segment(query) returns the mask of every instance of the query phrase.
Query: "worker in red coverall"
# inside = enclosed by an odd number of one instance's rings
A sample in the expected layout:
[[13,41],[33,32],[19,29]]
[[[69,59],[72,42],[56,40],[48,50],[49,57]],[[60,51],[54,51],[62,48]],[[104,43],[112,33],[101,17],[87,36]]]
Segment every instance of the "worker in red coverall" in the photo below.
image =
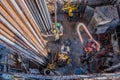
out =
[[85,52],[92,52],[96,50],[99,51],[100,47],[100,45],[93,39],[89,39],[87,43],[84,48]]

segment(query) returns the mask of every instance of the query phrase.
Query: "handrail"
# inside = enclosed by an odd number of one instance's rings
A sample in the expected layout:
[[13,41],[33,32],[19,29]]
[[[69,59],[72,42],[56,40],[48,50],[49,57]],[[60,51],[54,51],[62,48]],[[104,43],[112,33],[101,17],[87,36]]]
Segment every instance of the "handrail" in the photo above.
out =
[[11,73],[16,77],[21,77],[26,78],[30,78],[43,79],[49,79],[58,80],[71,79],[101,79],[99,80],[108,79],[119,79],[120,77],[120,72],[116,72],[118,73],[100,73],[96,74],[82,75],[52,75],[54,76],[47,75],[49,76],[45,75],[31,74],[17,73]]

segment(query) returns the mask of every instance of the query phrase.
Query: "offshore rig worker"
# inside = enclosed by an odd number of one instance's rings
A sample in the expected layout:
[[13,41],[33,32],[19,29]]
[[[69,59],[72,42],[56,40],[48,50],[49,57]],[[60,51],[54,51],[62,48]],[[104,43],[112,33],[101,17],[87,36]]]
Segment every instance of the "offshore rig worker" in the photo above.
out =
[[85,52],[92,52],[96,50],[99,51],[99,47],[100,48],[98,44],[96,43],[95,42],[93,39],[89,39],[86,45],[85,44],[85,49],[84,47]]
[[57,32],[63,33],[63,27],[61,23],[56,23],[56,29],[59,31]]

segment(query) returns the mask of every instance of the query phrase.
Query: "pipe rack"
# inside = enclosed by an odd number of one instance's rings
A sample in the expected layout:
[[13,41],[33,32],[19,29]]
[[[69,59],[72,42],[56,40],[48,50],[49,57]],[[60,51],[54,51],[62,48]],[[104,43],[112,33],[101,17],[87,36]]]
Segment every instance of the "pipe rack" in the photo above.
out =
[[41,33],[46,34],[51,34],[50,30],[52,27],[52,23],[45,0],[1,0],[0,3],[0,15],[0,41],[1,41],[0,43],[4,43],[9,46],[13,48],[14,50],[18,50],[18,52],[16,53],[20,54],[19,52],[23,53],[20,55],[24,55],[27,58],[36,62],[42,65],[44,65],[48,62],[46,62],[46,58],[48,57],[48,51],[46,47],[46,42],[43,38],[41,34]]

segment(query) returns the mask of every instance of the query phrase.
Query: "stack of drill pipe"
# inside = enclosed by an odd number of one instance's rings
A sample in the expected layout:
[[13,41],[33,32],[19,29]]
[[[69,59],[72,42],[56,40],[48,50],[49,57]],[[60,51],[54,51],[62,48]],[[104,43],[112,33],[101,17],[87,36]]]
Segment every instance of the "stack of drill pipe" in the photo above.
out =
[[47,34],[51,34],[50,29],[52,29],[52,24],[49,12],[48,11],[47,5],[45,0],[25,0],[26,3],[29,9],[33,16],[33,17],[38,25],[42,33]]
[[[46,48],[46,43],[42,36],[41,37],[42,28],[46,27],[46,29],[49,28],[51,28],[51,23],[49,17],[50,19],[50,15],[47,14],[48,11],[46,6],[46,2],[43,0],[37,0],[35,1],[39,3],[37,4],[33,4],[36,2],[33,0],[26,0],[31,4],[27,4],[26,1],[22,0],[1,0],[0,3],[0,22],[0,43],[4,43],[12,48],[12,49],[17,50],[23,55],[31,60],[35,61],[40,64],[42,65],[46,64],[46,59],[48,56],[48,52]],[[36,5],[40,6],[44,6],[40,13],[36,12],[42,7],[36,7]],[[33,17],[36,16],[41,24],[37,24],[36,18]],[[32,12],[33,10],[35,14],[34,16],[33,12]],[[49,33],[49,31],[45,31],[48,33]],[[46,17],[45,18],[45,19],[42,18]],[[39,20],[42,19],[44,20]],[[31,9],[30,7],[31,5]],[[30,10],[32,9],[32,11]],[[18,54],[20,54],[19,52]]]

